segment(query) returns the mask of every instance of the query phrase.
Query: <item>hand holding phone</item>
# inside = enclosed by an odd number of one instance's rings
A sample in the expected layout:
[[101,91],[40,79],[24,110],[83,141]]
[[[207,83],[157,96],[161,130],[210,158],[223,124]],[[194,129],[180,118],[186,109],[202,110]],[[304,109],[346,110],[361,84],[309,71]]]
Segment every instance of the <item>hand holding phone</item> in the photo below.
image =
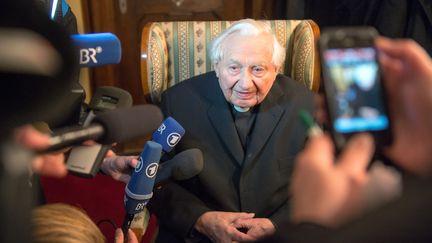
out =
[[320,54],[322,63],[324,82],[324,90],[331,131],[336,147],[341,150],[349,137],[356,133],[363,132],[370,132],[374,137],[378,148],[391,143],[391,126],[387,108],[385,91],[381,79],[380,68],[377,59],[377,52],[374,46],[374,40],[378,33],[373,27],[345,27],[325,29],[322,34],[319,43]]

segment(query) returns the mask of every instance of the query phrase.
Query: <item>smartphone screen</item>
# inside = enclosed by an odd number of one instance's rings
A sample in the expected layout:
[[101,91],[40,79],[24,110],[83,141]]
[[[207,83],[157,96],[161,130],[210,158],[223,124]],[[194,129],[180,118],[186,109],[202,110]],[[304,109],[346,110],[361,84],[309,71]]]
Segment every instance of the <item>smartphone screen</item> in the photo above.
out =
[[382,83],[376,50],[373,46],[373,42],[374,38],[377,34],[374,29],[361,27],[363,28],[333,29],[323,33],[320,40],[320,50],[323,67],[324,81],[324,89],[332,133],[338,148],[341,148],[349,137],[353,134],[361,132],[369,132],[373,134],[378,146],[391,143],[390,128],[390,122],[387,110],[385,95],[385,91]]
[[330,78],[334,88],[334,104],[333,113],[334,119],[332,123],[333,128],[336,132],[343,133],[349,133],[367,131],[376,131],[388,129],[389,125],[389,120],[385,112],[385,106],[381,96],[382,92],[378,65],[376,61],[376,52],[374,48],[370,47],[364,47],[361,48],[328,49],[324,53]]

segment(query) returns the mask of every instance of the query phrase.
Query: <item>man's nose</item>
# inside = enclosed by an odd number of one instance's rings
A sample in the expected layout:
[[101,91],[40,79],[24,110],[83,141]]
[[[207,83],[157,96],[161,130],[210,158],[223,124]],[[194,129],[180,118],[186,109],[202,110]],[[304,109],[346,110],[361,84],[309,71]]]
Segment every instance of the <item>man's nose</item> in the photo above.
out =
[[252,75],[250,71],[251,70],[244,69],[246,70],[243,70],[241,75],[240,77],[239,84],[241,88],[246,89],[252,85]]

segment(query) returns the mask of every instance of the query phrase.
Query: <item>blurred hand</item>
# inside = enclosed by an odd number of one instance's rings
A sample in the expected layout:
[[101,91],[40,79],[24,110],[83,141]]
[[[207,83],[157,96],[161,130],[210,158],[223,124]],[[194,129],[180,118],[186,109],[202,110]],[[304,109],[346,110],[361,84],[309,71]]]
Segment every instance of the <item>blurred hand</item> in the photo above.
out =
[[207,212],[200,216],[194,226],[196,230],[205,235],[212,240],[212,242],[218,243],[222,243],[243,242],[253,241],[255,238],[242,232],[238,230],[234,224],[235,221],[241,219],[249,219],[254,217],[253,213],[222,212],[217,211],[211,211]]
[[267,218],[240,218],[233,222],[234,227],[238,229],[244,229],[246,234],[250,236],[255,240],[258,240],[274,234],[275,230],[275,228],[272,222]]
[[292,178],[291,190],[292,196],[292,221],[295,223],[308,222],[315,223],[327,226],[337,226],[345,222],[361,212],[363,204],[362,192],[366,187],[368,178],[366,171],[367,166],[373,154],[374,150],[373,140],[371,136],[366,134],[361,134],[353,137],[349,140],[337,161],[334,155],[334,147],[330,137],[327,135],[316,136],[311,138],[305,148],[299,155],[296,160],[295,169]]
[[107,154],[102,163],[100,168],[105,174],[110,175],[113,179],[127,183],[129,182],[131,175],[132,170],[138,165],[138,161],[136,156],[117,156],[111,149]]
[[[66,168],[64,155],[61,151],[56,153],[52,153],[35,156],[31,163],[31,168],[33,172],[41,175],[53,177],[64,177],[67,173],[67,168]],[[49,146],[49,135],[41,133],[29,125],[27,125],[15,129],[14,137],[16,142],[31,150],[43,150]]]
[[386,151],[390,157],[403,168],[419,175],[432,175],[432,129],[430,129],[432,122],[432,61],[428,54],[416,43],[412,40],[393,40],[382,37],[376,40],[376,46],[379,51],[379,58],[382,69],[389,100],[389,107],[393,124],[394,144]]

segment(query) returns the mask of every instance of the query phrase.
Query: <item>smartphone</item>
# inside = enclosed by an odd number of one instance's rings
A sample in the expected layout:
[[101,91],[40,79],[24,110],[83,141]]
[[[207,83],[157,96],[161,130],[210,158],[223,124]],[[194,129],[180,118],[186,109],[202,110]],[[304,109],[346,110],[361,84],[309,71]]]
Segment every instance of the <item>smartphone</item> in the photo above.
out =
[[336,146],[339,150],[344,146],[349,137],[360,132],[370,132],[373,136],[378,149],[392,142],[390,118],[388,112],[386,93],[382,82],[379,64],[377,60],[377,52],[374,46],[374,40],[378,34],[375,28],[364,26],[360,27],[336,27],[323,30],[319,42],[319,47],[323,73],[324,92],[326,101],[328,115],[330,122],[330,129]]

